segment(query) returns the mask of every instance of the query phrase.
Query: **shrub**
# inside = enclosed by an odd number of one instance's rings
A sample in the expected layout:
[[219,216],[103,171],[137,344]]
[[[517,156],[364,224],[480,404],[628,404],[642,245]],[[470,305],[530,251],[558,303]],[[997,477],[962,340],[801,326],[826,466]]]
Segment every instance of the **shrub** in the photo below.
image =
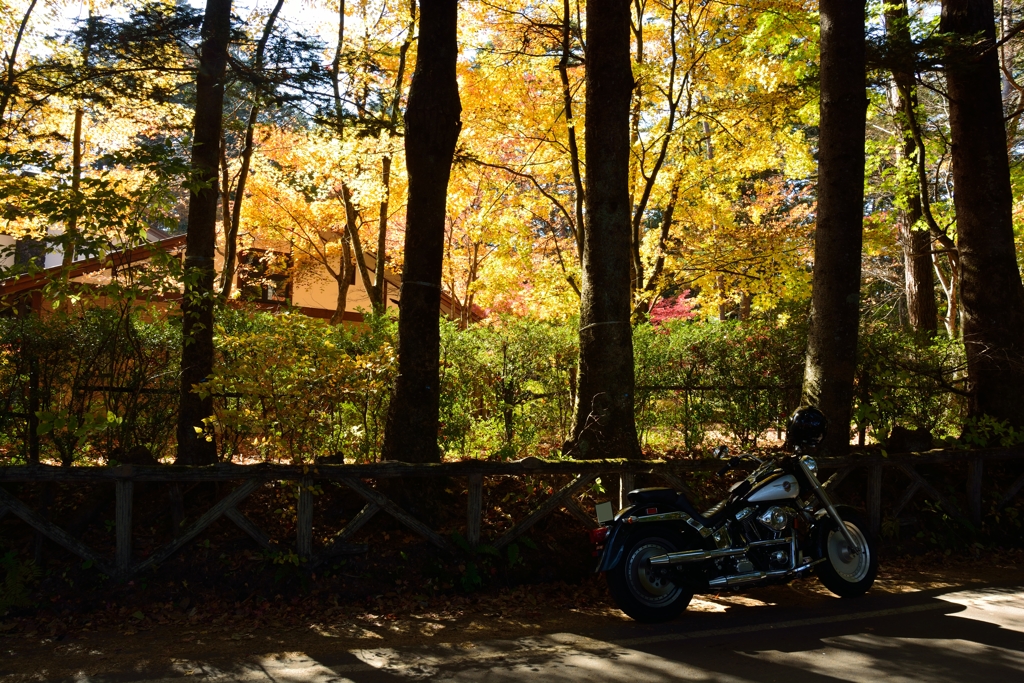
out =
[[[368,316],[363,326],[339,327],[297,314],[228,308],[217,311],[215,374],[200,389],[214,397],[215,414],[206,427],[217,436],[221,458],[306,463],[341,455],[349,462],[378,460],[396,363],[394,319]],[[27,461],[27,420],[33,376],[42,455],[62,462],[118,460],[140,446],[158,457],[172,451],[176,419],[180,325],[145,309],[125,305],[0,320],[0,446],[15,463]],[[637,426],[643,445],[699,452],[709,437],[755,446],[771,428],[778,428],[799,401],[806,330],[802,324],[758,321],[705,321],[677,318],[634,327]],[[464,330],[448,320],[441,323],[439,448],[448,456],[513,458],[558,449],[571,430],[578,352],[576,326],[502,315]],[[894,426],[925,428],[942,438],[967,425],[962,344],[944,339],[927,340],[877,324],[865,327],[860,343],[853,422],[864,436],[884,440]],[[973,432],[990,439],[992,430],[979,422]]]
[[[216,344],[219,356],[214,375],[199,390],[215,397],[215,414],[208,427],[218,435],[224,460],[238,456],[302,463],[340,454],[357,461],[375,460],[379,452],[382,427],[395,366],[394,351],[387,339],[359,340],[360,332],[297,314],[277,314],[246,312],[224,312],[217,328]],[[382,334],[371,329],[369,335]]]
[[966,385],[966,361],[962,342],[941,337],[926,340],[908,331],[875,325],[864,328],[859,343],[853,421],[864,439],[868,431],[877,441],[884,442],[893,427],[923,428],[939,437],[959,432],[967,413]]
[[460,330],[453,324],[444,324],[442,329],[441,398],[441,446],[444,451],[464,455],[494,454],[505,459],[530,453],[540,444],[556,448],[565,438],[570,425],[572,406],[571,382],[578,356],[575,335],[568,333],[566,326],[503,315],[487,324]]
[[637,383],[637,417],[642,436],[649,436],[652,431],[661,431],[672,443],[678,433],[686,450],[699,450],[709,432],[716,430],[752,446],[768,428],[777,425],[798,400],[806,331],[795,325],[782,326],[759,322],[718,321],[706,322],[670,321],[656,327],[640,325],[634,331]]
[[157,456],[165,450],[173,433],[177,396],[159,392],[175,387],[180,334],[172,323],[148,321],[128,306],[89,309],[72,314],[59,311],[44,318],[29,316],[0,319],[0,391],[8,434],[18,434],[18,447],[9,451],[8,455],[27,461],[28,421],[24,418],[33,407],[39,419],[39,432],[43,457],[54,457],[67,466],[80,458],[103,458],[141,446]]

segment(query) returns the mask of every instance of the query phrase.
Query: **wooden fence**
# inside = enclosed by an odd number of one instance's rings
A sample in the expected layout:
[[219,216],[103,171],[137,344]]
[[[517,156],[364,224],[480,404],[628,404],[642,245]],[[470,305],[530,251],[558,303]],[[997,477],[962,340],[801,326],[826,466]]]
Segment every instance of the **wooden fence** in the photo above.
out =
[[[637,474],[653,475],[679,490],[687,490],[685,476],[713,472],[722,467],[718,460],[627,460],[547,461],[531,458],[507,463],[475,461],[435,464],[382,463],[378,464],[301,466],[224,464],[207,467],[151,466],[88,467],[14,466],[0,469],[0,518],[10,512],[54,542],[95,565],[106,575],[123,579],[161,564],[223,515],[266,550],[281,550],[287,546],[275,542],[237,507],[266,482],[291,481],[299,483],[295,551],[306,567],[313,568],[332,557],[366,551],[366,546],[351,543],[359,530],[375,515],[383,511],[440,549],[456,552],[447,539],[403,508],[368,482],[400,478],[466,478],[468,486],[466,538],[471,546],[480,544],[484,477],[571,475],[571,481],[550,496],[490,544],[499,549],[506,546],[554,511],[562,508],[589,529],[598,526],[594,517],[576,500],[576,494],[599,477],[605,477],[609,497],[622,506]],[[883,514],[882,483],[887,475],[908,479],[907,489],[889,508],[889,514],[896,518],[919,492],[933,499],[954,519],[967,526],[977,525],[982,519],[982,482],[986,463],[1024,459],[1024,448],[965,451],[940,450],[884,457],[880,452],[818,459],[820,470],[834,472],[826,484],[832,491],[856,469],[867,469],[865,500],[872,530],[878,532]],[[3,485],[20,482],[112,482],[115,486],[115,557],[105,558],[11,494]],[[241,482],[169,542],[139,561],[134,561],[132,549],[132,516],[134,485],[138,482],[236,482]],[[313,554],[313,487],[318,482],[339,482],[365,500],[364,506],[317,554]],[[926,480],[917,470],[920,465],[967,464],[966,515],[951,497]],[[1005,507],[1024,487],[1024,473],[1001,493],[999,507]]]

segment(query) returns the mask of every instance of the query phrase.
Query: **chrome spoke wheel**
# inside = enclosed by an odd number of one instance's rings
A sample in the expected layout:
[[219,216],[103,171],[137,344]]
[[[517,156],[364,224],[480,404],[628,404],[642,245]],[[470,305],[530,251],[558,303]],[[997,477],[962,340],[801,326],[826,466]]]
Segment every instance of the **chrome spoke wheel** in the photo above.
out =
[[863,533],[858,526],[846,520],[845,525],[857,547],[852,548],[842,533],[837,529],[830,532],[827,541],[828,559],[837,574],[843,579],[851,583],[858,583],[867,577],[871,567],[871,549]]

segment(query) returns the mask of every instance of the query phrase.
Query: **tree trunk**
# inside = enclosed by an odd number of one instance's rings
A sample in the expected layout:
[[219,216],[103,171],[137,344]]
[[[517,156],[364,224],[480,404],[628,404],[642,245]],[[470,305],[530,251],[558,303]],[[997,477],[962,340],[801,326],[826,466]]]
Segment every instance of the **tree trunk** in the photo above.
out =
[[747,321],[750,319],[752,304],[752,295],[747,291],[744,290],[740,292],[740,298],[737,310],[737,319],[740,321]]
[[196,84],[196,101],[192,158],[193,185],[190,191],[185,266],[185,284],[182,302],[183,344],[181,362],[180,405],[177,432],[177,463],[197,465],[213,463],[216,458],[216,444],[203,435],[204,419],[212,416],[212,397],[203,398],[192,389],[212,373],[214,357],[213,337],[214,263],[218,193],[217,186],[226,64],[230,34],[231,0],[208,0],[203,21],[200,61]]
[[75,110],[72,141],[72,166],[71,191],[74,204],[74,208],[67,222],[64,249],[62,257],[62,268],[68,268],[74,263],[78,242],[78,226],[79,196],[81,185],[82,163],[82,130],[84,114],[82,107],[78,106]]
[[[72,176],[71,189],[74,205],[66,227],[67,232],[62,261],[62,267],[66,269],[72,265],[76,256],[79,239],[78,221],[80,206],[79,194],[81,189],[84,110],[80,102],[75,110],[72,140]],[[83,67],[88,69],[92,40],[94,21],[91,8],[87,20],[87,27],[86,38],[82,56]]]
[[912,227],[921,220],[920,200],[916,197],[909,199],[909,208],[903,215],[899,223],[899,235],[904,257],[905,287],[909,323],[914,330],[930,337],[936,335],[938,312],[935,296],[935,284],[931,258],[931,238],[927,230],[917,230]]
[[[914,330],[932,336],[936,333],[938,314],[934,289],[935,285],[931,259],[931,239],[927,230],[916,230],[915,226],[923,219],[922,203],[919,191],[915,190],[912,196],[908,197],[908,209],[902,213],[898,226],[899,238],[904,253],[905,291],[909,321]],[[903,138],[903,159],[917,166],[927,151],[918,145],[914,134],[917,112],[917,100],[914,72],[901,64],[893,69],[893,78],[897,91],[895,105],[897,112],[897,122]],[[889,40],[900,47],[900,54],[911,54],[912,46],[909,30],[909,17],[906,0],[886,5],[885,24]]]
[[348,241],[342,236],[342,250],[341,261],[338,274],[335,278],[337,284],[338,294],[335,311],[330,321],[331,325],[339,325],[343,323],[344,318],[344,314],[347,308],[347,296],[350,285],[352,272],[352,251]]
[[[669,76],[667,89],[664,93],[667,101],[668,114],[663,135],[655,162],[649,171],[644,168],[644,160],[648,154],[641,149],[639,153],[632,155],[635,159],[630,180],[630,196],[633,200],[636,188],[636,172],[644,179],[642,188],[633,208],[631,247],[631,261],[632,265],[631,282],[634,290],[643,290],[645,274],[641,250],[643,237],[642,225],[652,193],[668,155],[669,146],[672,141],[679,101],[676,85],[676,75],[679,59],[675,35],[679,17],[678,0],[674,0],[671,5],[670,41]],[[639,72],[643,64],[643,33],[642,22],[643,4],[635,1],[638,23],[632,28],[637,45],[637,67]],[[631,149],[640,143],[639,135],[641,94],[639,83],[634,96],[634,107],[631,118]]]
[[839,453],[848,449],[858,333],[865,153],[866,91],[865,54],[865,0],[822,0],[819,5],[821,33],[819,172],[811,321],[803,387],[803,403],[818,406],[829,419],[830,427],[824,445],[828,452]]
[[941,30],[963,37],[971,47],[947,50],[946,76],[950,110],[951,152],[959,251],[963,338],[966,350],[972,415],[988,415],[1016,426],[1024,425],[1024,292],[1015,256],[1012,214],[1012,194],[1004,124],[997,53],[993,48],[995,37],[993,6],[991,0],[945,0],[942,5]]
[[716,288],[719,300],[718,307],[718,319],[723,322],[728,320],[729,307],[728,302],[724,276],[720,274],[716,278]]
[[[379,207],[379,213],[373,291],[371,302],[375,302],[375,313],[379,315],[384,313],[387,307],[387,302],[385,297],[386,273],[384,269],[389,211],[391,171],[392,161],[390,154],[385,154],[382,160],[382,182],[383,194]],[[404,84],[408,52],[414,34],[417,8],[416,0],[410,0],[410,8],[409,23],[405,39],[399,50],[399,60],[389,117],[389,132],[393,137],[396,133]]]
[[572,172],[575,192],[574,197],[574,212],[575,224],[573,228],[577,246],[578,258],[582,259],[584,247],[584,202],[585,190],[583,185],[573,109],[572,90],[568,75],[568,68],[571,51],[571,16],[569,0],[563,0],[562,52],[558,67],[562,87],[564,114],[566,119],[568,146],[570,157],[570,167]]
[[390,193],[391,166],[392,162],[390,155],[385,155],[382,160],[382,181],[383,195],[379,206],[378,227],[375,260],[375,267],[372,302],[376,305],[374,312],[379,315],[383,314],[387,307],[384,291],[386,276],[384,267],[387,235]]
[[342,198],[345,206],[346,216],[346,234],[350,242],[350,247],[355,257],[355,267],[371,305],[373,311],[378,312],[382,301],[377,297],[374,285],[370,278],[368,268],[366,264],[360,236],[356,220],[357,216],[355,208],[351,200],[351,192],[347,185],[342,183]]
[[[230,215],[231,219],[229,228],[225,235],[225,259],[223,279],[222,296],[226,299],[230,297],[232,288],[237,257],[237,242],[240,225],[241,211],[254,148],[254,134],[260,111],[262,93],[255,87],[253,103],[247,123],[239,173]],[[264,65],[264,55],[266,47],[283,4],[284,0],[278,0],[267,18],[262,35],[257,45],[252,64],[254,74],[259,77]],[[227,212],[226,196],[223,209]]]
[[402,290],[399,316],[398,375],[389,408],[382,455],[386,459],[413,462],[432,462],[441,459],[437,443],[439,424],[439,361],[440,345],[439,314],[444,247],[447,188],[456,144],[461,126],[461,105],[456,74],[458,0],[436,0],[423,3],[420,10],[417,64],[412,79],[406,114],[405,150],[409,181]]
[[949,339],[957,339],[959,327],[958,323],[960,314],[959,309],[959,271],[957,262],[950,254],[946,254],[950,269],[950,275],[946,276],[940,262],[940,254],[933,254],[932,263],[935,273],[946,298],[947,308],[944,318],[944,325]]
[[649,314],[659,295],[658,288],[659,280],[665,264],[668,238],[674,221],[674,212],[680,189],[680,176],[678,172],[673,179],[670,189],[668,200],[663,210],[659,238],[657,255],[651,275],[644,288],[650,297],[645,303],[644,312]]
[[15,83],[17,76],[16,68],[19,49],[27,27],[38,0],[31,0],[21,21],[13,44],[9,52],[5,55],[6,61],[6,72],[4,82],[0,89],[0,128],[2,128],[11,101],[16,90]]
[[634,373],[630,313],[630,248],[631,232],[629,186],[629,114],[633,82],[630,60],[630,9],[628,0],[610,0],[587,3],[586,124],[584,142],[587,160],[586,175],[586,225],[583,235],[583,280],[580,315],[580,358],[572,440],[565,448],[582,457],[641,457],[634,417]]

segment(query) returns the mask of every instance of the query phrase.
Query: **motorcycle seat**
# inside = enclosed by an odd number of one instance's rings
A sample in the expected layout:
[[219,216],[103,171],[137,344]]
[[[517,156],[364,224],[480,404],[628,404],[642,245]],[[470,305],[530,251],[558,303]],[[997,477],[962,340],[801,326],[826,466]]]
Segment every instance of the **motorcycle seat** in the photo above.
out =
[[649,505],[653,506],[666,505],[671,506],[686,513],[705,526],[714,526],[725,513],[725,500],[716,505],[703,514],[696,509],[684,493],[677,492],[670,488],[644,488],[631,491],[626,495],[631,503],[638,506]]
[[629,501],[634,505],[674,505],[679,495],[677,492],[670,488],[658,487],[653,488],[643,488],[630,491],[627,495]]

